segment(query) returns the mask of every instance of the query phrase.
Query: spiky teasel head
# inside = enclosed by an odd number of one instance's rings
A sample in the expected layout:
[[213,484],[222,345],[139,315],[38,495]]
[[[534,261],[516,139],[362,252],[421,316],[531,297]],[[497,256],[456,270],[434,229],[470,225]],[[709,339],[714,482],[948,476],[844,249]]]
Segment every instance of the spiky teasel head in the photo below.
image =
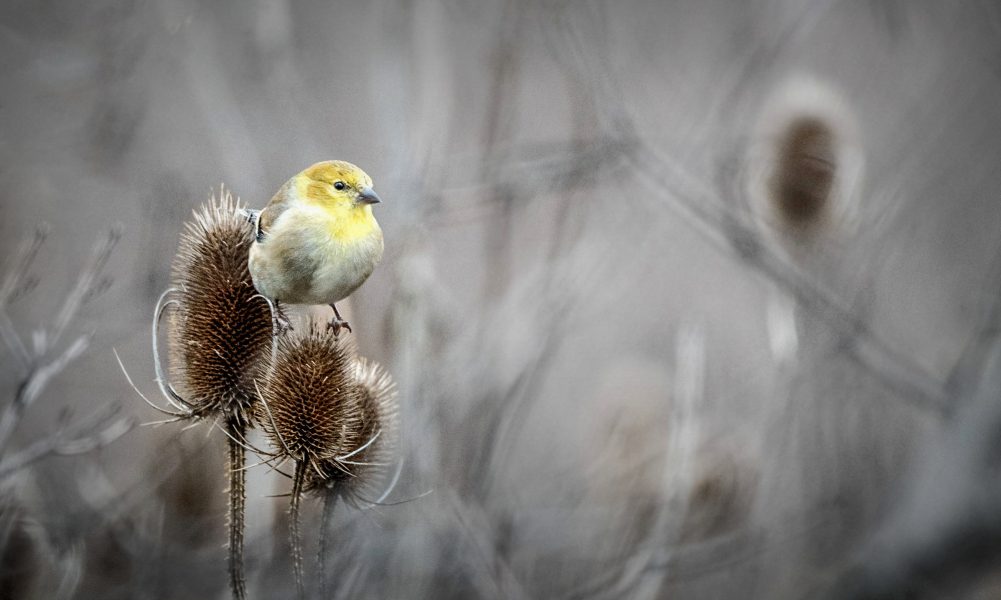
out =
[[325,328],[313,325],[303,334],[284,336],[278,340],[276,353],[261,390],[262,405],[258,410],[258,419],[279,454],[307,465],[303,491],[318,490],[336,486],[341,493],[357,491],[375,484],[396,438],[397,422],[395,387],[387,373],[377,365],[356,357],[350,343]]
[[256,396],[254,382],[260,378],[272,347],[272,315],[267,301],[257,295],[248,268],[248,252],[254,237],[252,226],[238,212],[240,205],[227,190],[221,189],[219,196],[214,196],[193,214],[194,219],[186,224],[172,267],[172,309],[169,313],[168,342],[172,380],[181,383],[180,395],[194,417],[221,415],[246,423]]
[[360,401],[357,421],[361,435],[354,438],[350,444],[343,444],[345,452],[331,460],[322,461],[316,469],[308,472],[304,486],[305,491],[334,490],[350,501],[358,497],[371,497],[386,473],[398,441],[398,408],[396,386],[389,374],[379,364],[358,357],[353,364],[353,385],[357,387]]

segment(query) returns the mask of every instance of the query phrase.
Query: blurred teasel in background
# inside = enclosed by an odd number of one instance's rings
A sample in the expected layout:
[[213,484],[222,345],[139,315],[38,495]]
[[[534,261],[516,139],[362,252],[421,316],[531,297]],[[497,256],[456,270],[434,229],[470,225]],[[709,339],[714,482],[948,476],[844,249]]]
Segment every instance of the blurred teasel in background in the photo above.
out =
[[[0,10],[0,70],[5,92],[0,118],[0,252],[10,273],[32,249],[36,224],[49,222],[48,236],[1,311],[3,397],[14,399],[40,373],[47,384],[0,449],[0,464],[42,440],[92,440],[94,444],[49,445],[82,452],[30,462],[6,475],[4,493],[1,586],[32,598],[228,598],[224,525],[229,438],[208,424],[235,412],[205,411],[201,427],[146,427],[120,437],[112,424],[149,416],[118,369],[115,347],[139,390],[156,389],[149,319],[161,292],[177,283],[170,267],[178,234],[211,185],[223,179],[252,207],[262,206],[288,175],[319,159],[347,157],[379,181],[386,258],[346,306],[358,355],[368,358],[359,380],[373,398],[388,398],[371,365],[392,374],[400,399],[393,435],[341,460],[377,464],[374,491],[343,487],[357,480],[321,460],[303,474],[300,525],[304,546],[328,545],[321,569],[304,559],[305,595],[355,598],[757,598],[992,597],[998,594],[997,434],[1000,430],[997,347],[1001,274],[1001,10],[995,2],[582,2],[197,2],[99,2],[82,7],[57,1],[5,3]],[[289,482],[264,455],[246,461],[245,573],[247,598],[290,597]],[[211,338],[170,303],[160,330],[174,392],[195,403],[175,332],[206,345]],[[217,408],[243,406],[254,427],[242,444],[287,455],[262,404],[233,396],[211,401]],[[268,304],[259,298],[241,309],[257,329],[240,353],[277,354]],[[116,247],[87,285],[72,284],[91,269],[74,254],[101,241],[114,221],[123,225]],[[267,393],[268,368],[248,367],[218,385]],[[320,507],[304,499],[333,489],[357,500]],[[288,344],[311,336],[308,320],[294,313]],[[373,440],[365,427],[352,443]]]

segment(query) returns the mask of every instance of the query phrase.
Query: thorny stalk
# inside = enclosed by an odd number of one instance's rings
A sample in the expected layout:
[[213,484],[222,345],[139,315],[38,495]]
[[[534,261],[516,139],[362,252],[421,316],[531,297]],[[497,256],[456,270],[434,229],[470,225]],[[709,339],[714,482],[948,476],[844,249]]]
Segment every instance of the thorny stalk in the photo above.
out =
[[319,586],[320,598],[327,598],[327,571],[328,537],[333,526],[333,515],[335,511],[337,496],[337,491],[335,487],[329,487],[325,492],[323,502],[318,545],[318,554]]
[[246,493],[245,450],[237,440],[245,438],[246,426],[239,418],[231,417],[226,420],[226,428],[229,435],[228,444],[229,461],[228,465],[229,485],[228,501],[229,535],[228,548],[229,546],[228,566],[231,588],[234,598],[241,600],[246,597],[246,588],[243,562],[244,546],[245,509]]
[[296,464],[293,479],[289,516],[289,529],[292,565],[297,591],[297,596],[300,600],[304,599],[304,585],[300,525],[300,504],[305,474],[308,464],[307,460],[298,460]]

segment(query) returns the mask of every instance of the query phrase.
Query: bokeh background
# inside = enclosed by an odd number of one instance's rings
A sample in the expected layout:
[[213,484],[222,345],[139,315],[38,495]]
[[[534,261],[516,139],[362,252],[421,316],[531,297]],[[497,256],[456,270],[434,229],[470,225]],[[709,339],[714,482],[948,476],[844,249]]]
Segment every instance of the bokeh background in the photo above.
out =
[[[226,598],[224,437],[208,427],[133,426],[160,418],[133,393],[115,359],[113,347],[141,390],[155,393],[149,326],[184,222],[221,182],[250,205],[261,208],[286,179],[318,159],[343,158],[362,166],[376,182],[387,257],[347,307],[361,353],[386,365],[400,386],[404,468],[390,505],[336,513],[334,580],[344,598],[993,598],[1001,595],[999,465],[1001,369],[995,352],[1001,273],[1001,6],[996,2],[777,0],[682,2],[380,0],[366,3],[276,0],[206,2],[5,0],[0,8],[0,244],[6,277],[0,300],[0,598]],[[261,466],[249,472],[247,567],[251,598],[293,597],[287,545],[287,478]],[[307,557],[312,555],[319,506],[306,503]],[[18,261],[35,241],[38,255],[17,281]],[[110,231],[117,242],[97,269],[89,253],[107,249]]]

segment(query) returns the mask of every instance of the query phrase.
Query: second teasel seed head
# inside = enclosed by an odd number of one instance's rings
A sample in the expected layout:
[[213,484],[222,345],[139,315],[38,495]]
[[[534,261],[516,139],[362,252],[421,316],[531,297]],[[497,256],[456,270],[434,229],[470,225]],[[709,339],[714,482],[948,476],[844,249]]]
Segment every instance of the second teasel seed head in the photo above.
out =
[[345,447],[364,435],[365,429],[360,417],[363,398],[353,379],[353,351],[343,337],[338,337],[328,330],[312,325],[305,333],[284,335],[278,340],[275,356],[261,386],[261,397],[264,402],[257,412],[257,419],[279,452],[296,461],[305,461],[314,465],[342,454]]
[[342,444],[343,453],[334,459],[320,462],[315,469],[308,472],[304,487],[306,491],[337,490],[349,499],[361,492],[373,492],[383,478],[397,448],[399,431],[399,419],[396,386],[389,374],[379,364],[358,357],[353,362],[353,385],[357,388],[359,399],[357,423],[361,434]]
[[343,336],[339,337],[322,326],[313,325],[304,333],[284,336],[278,340],[275,356],[261,389],[262,402],[257,411],[257,419],[280,455],[308,464],[302,489],[311,492],[333,487],[344,494],[374,486],[393,452],[397,435],[397,410],[395,386],[387,373],[378,365],[355,356],[354,349]]

